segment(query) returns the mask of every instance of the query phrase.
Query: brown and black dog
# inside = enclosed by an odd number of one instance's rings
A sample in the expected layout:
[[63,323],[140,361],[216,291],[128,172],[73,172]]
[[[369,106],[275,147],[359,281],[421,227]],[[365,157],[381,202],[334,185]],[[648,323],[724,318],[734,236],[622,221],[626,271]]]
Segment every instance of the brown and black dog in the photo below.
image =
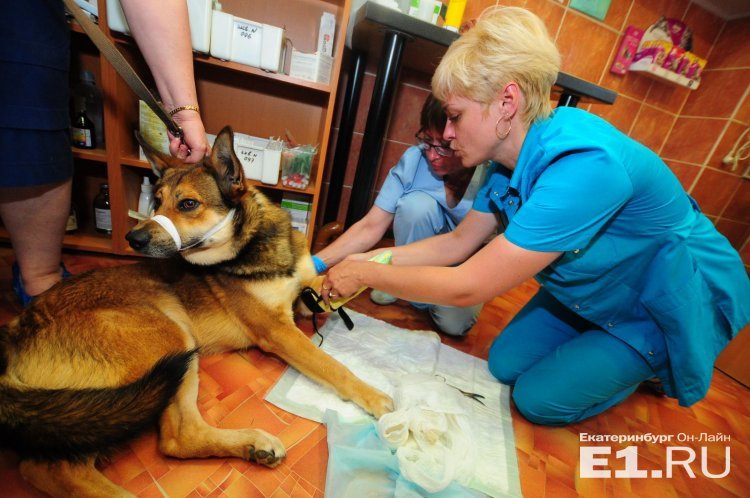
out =
[[145,254],[165,258],[84,273],[65,280],[36,299],[22,314],[0,329],[0,444],[21,454],[21,473],[33,486],[53,496],[98,497],[130,496],[95,469],[95,459],[158,424],[160,450],[177,458],[237,457],[275,467],[286,454],[279,439],[259,429],[223,430],[208,425],[197,410],[198,355],[254,347],[275,354],[308,377],[335,390],[342,398],[351,400],[377,417],[393,409],[391,398],[356,378],[347,368],[314,346],[293,322],[293,305],[302,289],[316,278],[304,235],[292,229],[288,214],[245,181],[241,165],[234,152],[232,131],[227,127],[219,133],[210,155],[198,164],[186,164],[141,143],[156,174],[160,177],[155,188],[155,216],[138,224],[126,235],[132,247]]

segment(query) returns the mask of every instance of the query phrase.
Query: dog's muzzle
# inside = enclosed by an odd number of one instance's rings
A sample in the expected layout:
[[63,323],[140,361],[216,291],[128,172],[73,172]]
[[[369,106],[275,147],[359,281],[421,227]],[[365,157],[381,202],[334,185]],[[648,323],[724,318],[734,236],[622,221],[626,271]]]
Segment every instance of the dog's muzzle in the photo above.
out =
[[[212,227],[197,241],[187,246],[183,247],[180,235],[171,219],[163,215],[155,215],[149,219],[160,225],[171,237],[176,247],[177,251],[183,251],[197,246],[203,243],[222,229],[233,219],[236,209],[231,209],[224,218]],[[143,250],[149,243],[151,239],[150,233],[146,230],[130,231],[126,236],[126,239],[134,250]]]

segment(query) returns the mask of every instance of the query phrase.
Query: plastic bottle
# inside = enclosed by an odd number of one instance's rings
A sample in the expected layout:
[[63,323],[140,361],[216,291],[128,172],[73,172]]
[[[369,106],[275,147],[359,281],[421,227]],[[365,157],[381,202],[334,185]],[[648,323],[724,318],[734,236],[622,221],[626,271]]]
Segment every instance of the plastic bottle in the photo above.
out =
[[444,27],[454,32],[458,32],[462,22],[467,0],[450,0],[446,14],[445,19]]
[[109,197],[109,188],[107,183],[102,183],[100,187],[100,191],[94,200],[95,229],[99,232],[111,235],[112,231],[111,209]]
[[104,144],[103,102],[102,92],[96,84],[93,73],[89,71],[81,71],[80,80],[73,89],[72,94],[74,110],[79,111],[84,108],[86,113],[92,122],[96,133],[94,141],[97,147],[102,148]]
[[85,108],[81,108],[73,121],[71,128],[71,139],[73,146],[80,148],[91,149],[96,147],[95,127],[92,121],[88,116]]
[[153,210],[154,203],[153,194],[153,187],[148,176],[144,176],[138,203],[138,212],[145,216],[150,217]]

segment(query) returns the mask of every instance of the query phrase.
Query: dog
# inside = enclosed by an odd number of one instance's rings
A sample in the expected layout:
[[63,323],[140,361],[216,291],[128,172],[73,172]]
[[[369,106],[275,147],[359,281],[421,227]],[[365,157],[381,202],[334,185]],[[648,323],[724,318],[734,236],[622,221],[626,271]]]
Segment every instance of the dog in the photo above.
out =
[[99,497],[131,496],[95,469],[95,461],[158,423],[160,451],[176,458],[236,457],[273,467],[281,462],[286,452],[278,438],[260,429],[223,430],[207,425],[197,409],[199,355],[256,347],[276,355],[311,379],[334,389],[343,399],[351,400],[376,417],[393,410],[390,397],[360,380],[344,366],[316,347],[294,323],[294,306],[299,293],[317,278],[304,235],[291,228],[290,216],[245,180],[241,164],[234,153],[232,128],[227,127],[220,132],[209,155],[197,164],[188,164],[157,151],[138,137],[156,176],[154,216],[137,224],[125,237],[136,251],[154,257],[132,265],[95,270],[68,278],[40,296],[16,318],[0,328],[0,444],[21,454],[20,473],[34,487],[52,496]]

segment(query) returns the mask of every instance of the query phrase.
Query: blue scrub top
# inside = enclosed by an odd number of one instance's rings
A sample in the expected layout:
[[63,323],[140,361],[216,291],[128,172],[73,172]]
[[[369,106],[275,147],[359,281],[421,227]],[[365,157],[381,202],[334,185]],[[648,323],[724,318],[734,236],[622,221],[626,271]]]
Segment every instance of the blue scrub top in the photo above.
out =
[[638,350],[662,381],[668,394],[687,406],[703,398],[709,387],[715,358],[733,336],[750,321],[750,280],[737,253],[704,215],[663,161],[652,151],[618,131],[607,122],[581,109],[557,108],[550,117],[531,126],[513,171],[494,163],[474,204],[474,210],[495,213],[509,242],[533,251],[561,251],[563,255],[537,275],[537,280],[564,305]]
[[476,195],[484,180],[486,165],[481,165],[476,168],[473,176],[462,198],[456,206],[450,207],[447,201],[445,190],[445,184],[441,177],[434,174],[428,161],[418,146],[411,146],[401,157],[398,163],[391,168],[385,180],[375,201],[375,205],[390,213],[395,213],[397,204],[399,199],[410,192],[419,191],[427,194],[438,202],[446,215],[446,220],[449,230],[453,230],[466,215],[471,208]]

